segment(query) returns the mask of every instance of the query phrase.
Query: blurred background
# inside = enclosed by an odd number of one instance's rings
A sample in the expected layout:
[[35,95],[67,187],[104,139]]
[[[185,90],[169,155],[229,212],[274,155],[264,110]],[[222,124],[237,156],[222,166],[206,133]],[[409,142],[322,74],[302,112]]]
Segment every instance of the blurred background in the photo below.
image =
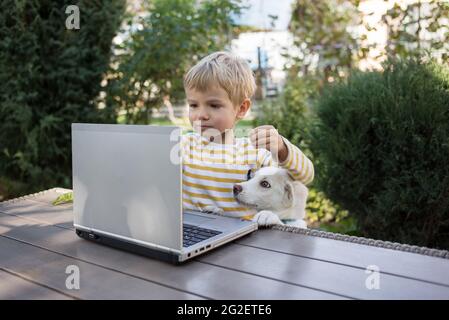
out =
[[[70,128],[71,122],[178,125],[188,130],[187,109],[182,83],[184,73],[204,56],[218,50],[232,51],[248,60],[255,74],[258,86],[251,112],[238,125],[237,134],[242,137],[253,127],[263,124],[272,124],[311,158],[315,166],[315,181],[311,184],[307,210],[307,218],[310,228],[449,250],[449,1],[369,0],[148,0],[43,1],[2,0],[0,10],[0,201],[57,186],[71,188],[71,159]],[[66,22],[77,22],[68,5],[79,7],[79,24]]]

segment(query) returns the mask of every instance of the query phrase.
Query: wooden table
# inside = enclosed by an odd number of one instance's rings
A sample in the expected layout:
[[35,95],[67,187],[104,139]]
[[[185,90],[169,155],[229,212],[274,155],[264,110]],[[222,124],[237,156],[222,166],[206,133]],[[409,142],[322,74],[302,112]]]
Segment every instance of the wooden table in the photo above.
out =
[[[261,230],[180,266],[173,265],[86,241],[76,236],[72,224],[72,204],[54,206],[50,203],[67,189],[55,188],[40,193],[0,203],[0,299],[7,299],[449,299],[449,255],[447,251],[420,250],[425,253],[438,254],[443,257],[438,257],[402,251],[407,249],[396,250],[357,243],[364,238],[349,238],[344,241],[332,239],[336,234],[315,232],[318,235],[295,233],[272,229]],[[67,266],[77,266],[80,277],[80,289],[68,289],[66,282],[71,273],[66,273]],[[377,267],[378,273],[367,270],[368,266],[372,269]]]

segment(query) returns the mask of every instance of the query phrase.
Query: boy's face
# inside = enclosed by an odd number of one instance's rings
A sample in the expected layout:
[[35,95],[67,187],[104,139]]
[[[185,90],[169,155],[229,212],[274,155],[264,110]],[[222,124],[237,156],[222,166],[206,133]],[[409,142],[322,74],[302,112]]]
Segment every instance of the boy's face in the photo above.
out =
[[217,130],[221,133],[223,133],[228,129],[233,128],[236,122],[240,119],[244,117],[250,106],[250,99],[245,99],[240,106],[235,106],[229,98],[227,92],[223,89],[217,86],[215,86],[205,91],[198,91],[194,89],[186,89],[186,95],[189,106],[189,119],[195,131],[204,135],[205,131],[212,132]]

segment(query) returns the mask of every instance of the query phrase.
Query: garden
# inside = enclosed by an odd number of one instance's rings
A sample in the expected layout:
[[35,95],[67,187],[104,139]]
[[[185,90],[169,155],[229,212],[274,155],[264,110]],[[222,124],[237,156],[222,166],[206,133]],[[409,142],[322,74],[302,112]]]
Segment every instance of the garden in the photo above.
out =
[[[446,1],[291,0],[287,31],[291,41],[282,52],[284,77],[277,94],[267,95],[263,90],[256,95],[250,118],[242,120],[237,128],[240,135],[261,124],[272,124],[285,137],[300,148],[315,164],[315,179],[310,186],[306,211],[309,228],[440,249],[449,249],[449,5]],[[186,103],[182,80],[184,72],[212,51],[233,50],[232,42],[243,35],[274,32],[272,27],[262,28],[243,24],[237,18],[253,8],[247,2],[236,0],[161,0],[141,1],[121,0],[77,1],[79,12],[79,27],[67,27],[67,19],[77,19],[76,11],[67,10],[68,1],[23,1],[3,0],[0,8],[0,201],[55,187],[72,188],[70,126],[75,122],[168,125],[178,125],[188,130],[190,126],[183,110]],[[263,89],[270,70],[259,62],[253,70],[259,87]],[[278,17],[270,15],[273,25]]]

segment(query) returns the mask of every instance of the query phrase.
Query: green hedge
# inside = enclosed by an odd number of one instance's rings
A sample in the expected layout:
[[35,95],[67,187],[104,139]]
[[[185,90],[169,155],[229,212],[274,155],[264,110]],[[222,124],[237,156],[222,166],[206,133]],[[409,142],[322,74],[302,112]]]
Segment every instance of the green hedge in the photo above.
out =
[[65,13],[66,7],[74,2],[66,1],[48,1],[2,0],[0,6],[0,188],[0,192],[9,193],[10,197],[58,185],[67,187],[71,187],[71,159],[70,126],[72,122],[114,122],[115,117],[110,109],[98,110],[94,101],[101,89],[100,84],[104,73],[107,69],[111,51],[111,42],[117,31],[124,13],[125,0],[75,1],[80,10],[80,29],[68,30],[65,25],[66,19],[70,15]]
[[310,129],[310,147],[315,156],[316,182],[329,198],[343,207],[356,217],[359,231],[363,236],[418,245],[449,249],[449,68],[431,61],[424,63],[413,61],[394,61],[385,65],[385,72],[354,73],[346,82],[332,86],[324,91],[317,104],[316,117]]

